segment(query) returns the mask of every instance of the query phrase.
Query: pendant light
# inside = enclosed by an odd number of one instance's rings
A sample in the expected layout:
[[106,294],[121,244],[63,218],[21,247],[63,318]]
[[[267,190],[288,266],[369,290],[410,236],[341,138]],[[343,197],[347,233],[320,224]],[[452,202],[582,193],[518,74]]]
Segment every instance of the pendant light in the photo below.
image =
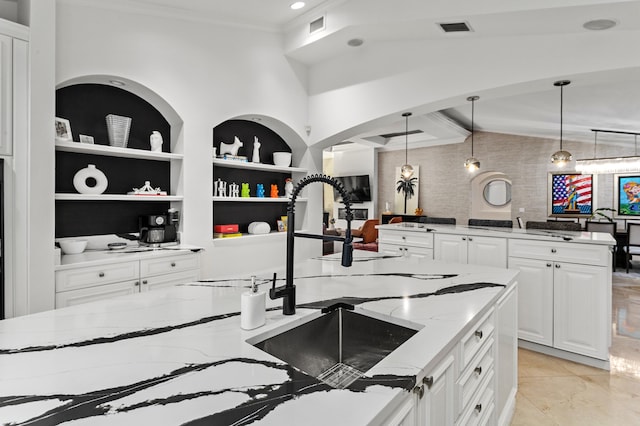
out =
[[[591,129],[595,133],[594,152],[594,158],[590,159],[580,159],[576,160],[576,170],[584,174],[606,174],[640,172],[640,156],[638,156],[637,143],[637,137],[640,133],[636,132],[612,130],[600,129]],[[597,158],[596,154],[597,138],[598,132],[615,134],[630,135],[634,136],[635,151],[633,156],[606,158]]]
[[405,118],[405,163],[401,169],[401,175],[404,180],[409,180],[412,176],[414,172],[413,168],[408,162],[408,118],[413,114],[410,112],[406,112],[401,115]]
[[467,101],[470,101],[472,105],[471,122],[471,157],[467,158],[464,163],[464,167],[470,172],[474,172],[476,170],[480,168],[480,164],[479,160],[474,157],[474,105],[475,101],[479,99],[479,96],[471,96],[467,98]]
[[551,162],[559,167],[564,167],[568,162],[572,160],[572,155],[568,151],[564,151],[562,146],[563,138],[563,87],[571,83],[571,81],[567,80],[561,80],[554,82],[554,86],[560,87],[560,150],[554,153],[551,157]]

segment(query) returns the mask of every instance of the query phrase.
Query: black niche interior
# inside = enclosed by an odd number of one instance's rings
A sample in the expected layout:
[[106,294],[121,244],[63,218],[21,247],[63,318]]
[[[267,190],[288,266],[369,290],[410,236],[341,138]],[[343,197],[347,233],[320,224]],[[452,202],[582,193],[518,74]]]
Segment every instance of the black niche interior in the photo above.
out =
[[[157,130],[163,135],[163,152],[170,152],[170,125],[157,109],[140,97],[120,88],[97,84],[78,84],[56,90],[56,116],[70,120],[74,142],[79,140],[79,134],[93,136],[96,145],[109,145],[105,117],[110,114],[132,117],[132,123],[127,147],[133,149],[150,150],[149,137],[152,131]],[[55,238],[109,234],[124,234],[138,232],[138,215],[166,213],[171,204],[167,201],[106,201],[56,200]],[[126,194],[134,188],[141,188],[148,179],[152,187],[159,187],[170,194],[171,171],[170,162],[56,151],[56,169],[55,192],[65,194],[77,194],[73,184],[74,174],[92,163],[107,176],[108,184],[104,194]]]
[[[236,135],[244,145],[238,150],[238,155],[246,157],[251,162],[253,154],[254,135],[261,144],[259,149],[260,155],[260,162],[264,164],[273,164],[273,152],[291,152],[291,148],[279,135],[268,128],[254,121],[242,120],[229,120],[213,128],[213,146],[217,148],[220,154],[220,142],[232,144]],[[277,230],[277,220],[286,215],[287,204],[282,202],[261,202],[249,203],[218,201],[214,202],[214,224],[238,224],[240,232],[247,233],[250,222],[261,221],[269,223],[273,231]],[[229,184],[233,182],[238,184],[249,183],[250,197],[255,197],[257,183],[263,183],[265,192],[265,197],[269,198],[271,185],[278,185],[279,195],[283,197],[285,179],[291,177],[291,173],[220,167],[214,167],[213,181],[219,178]]]

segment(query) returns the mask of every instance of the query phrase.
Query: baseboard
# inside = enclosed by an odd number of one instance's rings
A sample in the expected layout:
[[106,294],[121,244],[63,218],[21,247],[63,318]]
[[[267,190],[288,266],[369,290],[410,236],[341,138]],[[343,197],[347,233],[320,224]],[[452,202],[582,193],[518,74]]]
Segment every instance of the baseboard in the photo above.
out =
[[610,364],[609,360],[606,361],[558,349],[519,339],[518,344],[519,347],[537,352],[582,364],[606,370],[610,370]]
[[507,400],[504,408],[500,414],[500,416],[497,422],[498,426],[509,426],[512,420],[515,413],[517,388],[513,388]]

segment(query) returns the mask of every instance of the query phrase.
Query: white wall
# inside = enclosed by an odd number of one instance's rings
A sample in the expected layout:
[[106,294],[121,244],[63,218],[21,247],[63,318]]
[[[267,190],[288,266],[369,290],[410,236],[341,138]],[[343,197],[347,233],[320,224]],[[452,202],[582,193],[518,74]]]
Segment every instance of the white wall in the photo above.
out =
[[[216,246],[212,239],[212,136],[214,127],[224,121],[236,117],[257,115],[272,118],[275,125],[289,130],[285,139],[295,150],[294,165],[302,165],[314,172],[320,169],[320,153],[306,150],[307,98],[304,85],[304,73],[294,64],[289,63],[282,54],[281,35],[251,29],[226,26],[205,22],[184,21],[170,16],[154,16],[147,11],[141,14],[134,10],[114,10],[106,3],[99,8],[87,7],[77,0],[60,0],[58,4],[56,74],[57,84],[84,75],[107,74],[135,81],[147,87],[169,103],[184,122],[183,133],[184,163],[183,242],[204,247],[202,277],[268,268],[281,264],[285,251],[284,239],[271,243]],[[310,206],[309,227],[319,233],[321,225],[321,205]],[[318,254],[321,248],[307,248],[304,242],[296,244],[308,256]]]

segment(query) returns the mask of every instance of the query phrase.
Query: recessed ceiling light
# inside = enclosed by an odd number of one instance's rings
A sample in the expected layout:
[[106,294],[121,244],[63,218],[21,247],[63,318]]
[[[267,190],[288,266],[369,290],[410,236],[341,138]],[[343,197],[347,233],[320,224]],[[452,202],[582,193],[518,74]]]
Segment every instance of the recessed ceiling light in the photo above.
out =
[[125,82],[124,82],[120,80],[110,80],[109,83],[115,86],[125,86]]
[[353,47],[357,47],[361,46],[364,42],[364,40],[360,38],[355,38],[347,41],[347,45]]
[[599,30],[606,30],[611,28],[617,25],[617,21],[610,19],[595,19],[597,20],[592,20],[582,24],[585,29],[598,31]]
[[305,5],[305,3],[300,1],[299,2],[295,2],[290,5],[290,8],[293,10],[297,10],[303,8]]

